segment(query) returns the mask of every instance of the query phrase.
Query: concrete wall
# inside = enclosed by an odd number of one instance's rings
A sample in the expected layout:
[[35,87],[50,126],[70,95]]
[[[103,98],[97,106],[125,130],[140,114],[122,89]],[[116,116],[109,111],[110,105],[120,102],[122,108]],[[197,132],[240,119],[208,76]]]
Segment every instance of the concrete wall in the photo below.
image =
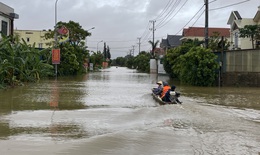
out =
[[226,52],[225,57],[226,55],[226,68],[225,72],[260,72],[260,50],[233,50],[235,51],[230,51]]
[[158,70],[158,74],[165,74],[166,75],[167,74],[164,68],[163,63],[160,59],[157,61]]
[[221,78],[221,82],[223,86],[249,86],[260,87],[260,49],[254,49],[256,50],[250,49],[252,50],[239,50],[229,51],[221,53],[216,53],[219,57],[218,61],[221,61],[221,57],[223,57],[223,62]]
[[223,73],[222,85],[225,86],[247,86],[256,87],[260,87],[260,73],[248,72],[225,72],[227,73]]
[[155,74],[157,74],[157,64],[156,59],[150,59],[150,73]]

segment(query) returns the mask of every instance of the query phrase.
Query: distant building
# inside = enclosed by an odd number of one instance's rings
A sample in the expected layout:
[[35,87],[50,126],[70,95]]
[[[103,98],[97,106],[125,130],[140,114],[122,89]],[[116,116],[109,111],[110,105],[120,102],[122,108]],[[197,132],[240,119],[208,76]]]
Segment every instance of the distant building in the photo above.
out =
[[44,36],[45,36],[46,33],[49,33],[49,31],[43,30],[15,30],[14,33],[19,36],[20,40],[24,39],[24,41],[28,44],[26,45],[31,45],[31,47],[34,43],[35,44],[35,48],[46,48],[51,47],[51,45],[47,45],[47,43],[49,43],[53,41],[54,41],[54,39],[50,39],[46,40]]
[[6,36],[13,35],[14,19],[18,19],[19,17],[19,15],[15,13],[14,14],[14,9],[6,5],[1,2],[0,3],[0,28],[1,32],[0,39],[2,38],[2,35]]
[[160,48],[156,48],[155,50],[155,54],[158,55],[158,59],[159,58],[157,62],[157,73],[160,74],[166,74],[166,70],[165,72],[162,59],[165,54],[166,54],[168,49],[174,48],[180,46],[178,45],[182,45],[181,44],[180,38],[183,36],[179,35],[167,35],[167,38],[166,39],[162,39],[162,40],[160,44]]
[[[183,30],[183,34],[181,40],[182,41],[184,41],[190,39],[192,40],[197,39],[201,41],[205,40],[205,28],[203,27],[191,27],[187,28],[184,28]],[[214,35],[214,32],[217,32],[221,35],[219,36],[224,36],[224,38],[227,38],[229,42],[230,40],[230,29],[228,28],[208,28],[208,36],[210,37]]]
[[181,45],[181,41],[179,40],[183,37],[180,35],[167,35],[167,38],[166,39],[162,39],[161,43],[160,44],[160,48],[162,48],[164,52],[165,54],[167,50],[172,48],[177,47],[180,45]]
[[231,45],[231,49],[251,49],[252,47],[252,43],[250,39],[251,38],[240,38],[239,35],[239,28],[244,28],[245,25],[253,25],[260,24],[260,6],[259,6],[255,16],[253,17],[255,18],[242,18],[239,13],[238,11],[232,11],[227,23],[228,24],[230,25],[230,31]]

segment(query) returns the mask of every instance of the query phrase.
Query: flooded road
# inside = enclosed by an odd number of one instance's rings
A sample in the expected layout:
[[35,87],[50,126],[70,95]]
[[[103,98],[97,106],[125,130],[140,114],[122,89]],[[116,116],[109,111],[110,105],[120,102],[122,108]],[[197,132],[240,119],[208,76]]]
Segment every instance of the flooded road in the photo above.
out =
[[[6,90],[0,90],[0,155],[87,155],[181,155],[249,155],[260,155],[260,88],[207,88],[186,86],[174,81],[169,80],[167,76],[157,76],[153,74],[138,73],[134,70],[113,67],[101,71],[82,76],[59,78],[55,80],[42,80],[41,82]],[[170,105],[160,106],[152,97],[150,91],[158,80],[166,81],[177,86],[177,91],[181,92],[182,105]]]

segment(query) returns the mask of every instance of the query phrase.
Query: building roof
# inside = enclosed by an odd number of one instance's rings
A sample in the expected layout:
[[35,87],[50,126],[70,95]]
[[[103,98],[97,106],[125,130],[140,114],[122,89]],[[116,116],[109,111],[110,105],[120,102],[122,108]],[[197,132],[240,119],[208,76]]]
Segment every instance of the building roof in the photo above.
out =
[[[205,28],[203,27],[191,27],[183,29],[183,37],[204,37],[205,35]],[[213,36],[214,32],[219,32],[220,34],[220,36],[229,37],[230,37],[230,29],[228,28],[208,28],[208,34],[209,36]]]
[[11,19],[18,19],[19,17],[19,15],[15,13],[14,14],[14,9],[11,7],[1,2],[0,3],[0,15],[3,16],[4,16]]
[[162,47],[175,47],[181,45],[180,37],[181,38],[183,37],[180,35],[167,35],[167,38],[166,39],[162,39],[160,46],[160,47],[164,48]]
[[175,47],[181,45],[181,41],[180,40],[182,37],[182,35],[167,35],[168,45],[171,47]]
[[253,20],[255,20],[253,21],[257,23],[260,22],[260,7],[259,5],[258,10]]
[[168,47],[168,44],[167,39],[162,39],[161,44],[160,42],[160,47],[163,48],[164,47]]
[[238,20],[242,20],[242,18],[239,13],[238,11],[232,11],[228,20],[227,24],[231,25],[233,22],[233,21]]

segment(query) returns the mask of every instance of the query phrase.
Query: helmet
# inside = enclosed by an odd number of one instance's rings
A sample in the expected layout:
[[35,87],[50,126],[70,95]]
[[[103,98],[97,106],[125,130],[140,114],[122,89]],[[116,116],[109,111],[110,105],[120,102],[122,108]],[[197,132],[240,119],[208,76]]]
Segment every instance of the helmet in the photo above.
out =
[[174,91],[176,87],[173,85],[171,87],[172,92],[173,91]]
[[169,85],[168,84],[168,83],[164,81],[163,84],[165,86]]

